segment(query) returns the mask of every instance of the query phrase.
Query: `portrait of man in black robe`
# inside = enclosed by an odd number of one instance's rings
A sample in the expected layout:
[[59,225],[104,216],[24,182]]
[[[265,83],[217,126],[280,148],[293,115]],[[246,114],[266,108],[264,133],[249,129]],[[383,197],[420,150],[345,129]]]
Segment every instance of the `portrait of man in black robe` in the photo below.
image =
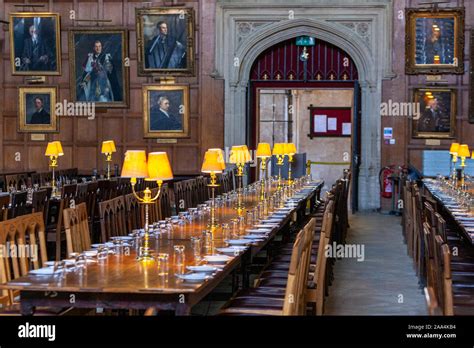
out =
[[27,124],[50,124],[51,122],[51,116],[49,112],[45,107],[45,103],[43,97],[37,96],[33,98],[33,112],[29,115],[27,115]]
[[181,115],[175,115],[172,111],[169,98],[166,96],[160,96],[158,99],[157,104],[151,107],[150,118],[150,131],[169,131],[178,130],[178,131],[183,129],[183,124]]
[[23,75],[31,75],[36,73],[48,75],[55,75],[60,73],[59,42],[58,26],[59,16],[51,14],[51,16],[43,15],[32,17],[13,16],[11,24],[12,36],[11,35],[12,43],[11,48],[13,55],[12,63],[13,69],[13,73],[17,73]]
[[186,46],[176,38],[173,34],[169,32],[168,24],[164,21],[159,21],[156,26],[157,32],[158,34],[150,40],[148,42],[145,48],[145,68],[162,69],[178,69],[185,68],[186,62]]

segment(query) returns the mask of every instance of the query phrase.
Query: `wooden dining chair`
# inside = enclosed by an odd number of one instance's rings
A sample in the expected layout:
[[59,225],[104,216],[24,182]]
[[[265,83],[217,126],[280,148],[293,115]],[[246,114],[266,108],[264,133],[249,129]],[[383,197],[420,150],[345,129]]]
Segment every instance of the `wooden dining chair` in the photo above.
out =
[[119,236],[126,236],[132,230],[128,230],[128,227],[126,219],[126,212],[127,214],[125,200],[124,196],[119,196],[114,199],[114,210],[116,217],[116,235]]
[[1,208],[0,217],[0,221],[4,221],[8,219],[9,214],[10,196],[8,193],[5,193],[0,195],[0,210]]
[[[0,253],[0,283],[4,283],[28,274],[30,270],[44,267],[47,258],[45,236],[45,231],[42,212],[25,215],[1,222],[0,223],[0,245],[14,248],[18,251],[14,258],[6,253]],[[18,296],[18,292],[1,290],[0,303],[5,306],[15,303],[14,299]]]
[[441,309],[438,304],[435,293],[434,289],[431,287],[425,287],[424,290],[425,299],[427,307],[428,315],[433,316],[438,316],[443,314]]
[[99,203],[100,224],[101,234],[101,242],[104,243],[110,240],[110,237],[115,235],[116,230],[117,230],[116,226],[117,222],[115,216],[114,198],[110,200],[104,201]]
[[44,189],[42,189],[37,191],[33,191],[32,200],[32,212],[41,212],[43,215],[43,219],[45,223],[45,225],[48,217],[49,206],[50,196],[48,195],[48,191]]
[[250,289],[244,296],[237,296],[226,304],[220,311],[220,315],[232,315],[236,314],[253,315],[304,315],[306,312],[306,288],[308,259],[311,253],[311,249],[314,233],[314,221],[310,221],[303,229],[298,232],[296,239],[293,245],[284,294],[281,299],[279,296],[271,297],[264,295],[270,289],[260,289],[264,292],[259,291],[259,284],[255,290]]
[[175,205],[176,213],[178,213],[184,211],[188,208],[190,208],[186,206],[186,201],[184,185],[185,185],[184,181],[178,181],[173,183],[173,189]]
[[322,315],[324,311],[324,307],[326,288],[327,275],[326,271],[328,258],[325,251],[330,242],[333,230],[334,208],[334,199],[332,198],[326,204],[319,240],[316,262],[314,266],[314,276],[313,274],[314,285],[307,289],[307,302],[314,305],[316,315]]
[[43,172],[41,173],[40,174],[40,186],[50,186],[52,182],[52,173],[50,172]]
[[132,193],[125,196],[126,215],[127,217],[128,231],[132,231],[134,229],[139,229],[144,227],[144,221],[142,221],[142,217],[140,205],[133,193]]
[[28,193],[25,191],[21,192],[16,192],[11,195],[11,203],[10,214],[9,218],[14,218],[18,216],[24,215],[28,213],[27,200],[28,196],[27,198]]
[[32,173],[30,177],[31,186],[34,187],[34,185],[38,185],[38,187],[42,185],[41,180],[41,174],[39,173]]
[[[149,211],[149,222],[150,224],[156,222],[160,220],[160,214],[159,201],[157,198],[157,200],[150,204],[148,209]],[[156,196],[158,192],[158,188],[153,188],[152,187],[151,192],[152,197]],[[141,204],[142,215],[142,219],[144,222],[145,218],[145,206]]]
[[77,252],[79,253],[91,249],[91,241],[88,221],[87,212],[87,208],[85,203],[81,203],[72,208],[64,209],[63,215],[66,235],[67,253],[67,257],[70,257],[71,253]]
[[427,287],[431,288],[436,287],[436,279],[435,275],[436,269],[434,255],[435,242],[434,241],[434,233],[432,228],[426,220],[423,225],[424,236],[425,254],[425,259],[424,259],[426,271],[426,281]]
[[27,173],[20,173],[22,174],[5,175],[5,177],[7,188],[13,187],[17,190],[21,190],[23,186],[27,186],[28,182],[28,177]]
[[172,211],[170,195],[169,188],[168,184],[163,184],[161,188],[161,191],[159,199],[159,203],[160,215],[158,219],[163,220],[168,217],[172,216]]

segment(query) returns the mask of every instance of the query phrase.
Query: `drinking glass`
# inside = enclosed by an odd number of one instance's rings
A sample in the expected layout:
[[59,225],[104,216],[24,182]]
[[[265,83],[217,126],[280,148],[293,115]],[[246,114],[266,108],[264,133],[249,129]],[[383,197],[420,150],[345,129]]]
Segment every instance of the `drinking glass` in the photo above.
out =
[[246,213],[246,223],[247,227],[252,227],[254,224],[254,212],[252,210],[248,210]]
[[230,223],[231,229],[232,238],[238,237],[239,233],[239,229],[238,220],[236,219],[232,219]]
[[213,236],[212,231],[208,230],[204,230],[202,233],[203,244],[206,252],[207,254],[211,254],[212,253],[213,245]]
[[201,239],[198,235],[198,237],[193,237],[195,236],[191,237],[191,246],[192,244],[194,258],[197,264],[201,259],[201,254],[202,250],[201,245]]
[[157,259],[158,275],[161,276],[167,276],[169,271],[169,261],[168,263],[169,258],[169,254],[165,253],[160,253],[157,255]]
[[230,239],[231,235],[231,232],[230,227],[228,223],[223,223],[222,226],[222,231],[223,239]]
[[176,269],[178,274],[182,274],[184,273],[185,259],[185,246],[183,245],[175,245],[174,248],[174,262],[176,266]]
[[[108,248],[104,246],[100,246],[97,250],[97,257],[96,255],[98,262],[100,262],[105,260],[108,258],[108,254],[109,252]],[[118,242],[122,242],[122,254],[123,252],[123,241],[121,240]],[[117,252],[117,248],[116,250],[116,254],[120,254]],[[115,244],[115,241],[114,242]]]

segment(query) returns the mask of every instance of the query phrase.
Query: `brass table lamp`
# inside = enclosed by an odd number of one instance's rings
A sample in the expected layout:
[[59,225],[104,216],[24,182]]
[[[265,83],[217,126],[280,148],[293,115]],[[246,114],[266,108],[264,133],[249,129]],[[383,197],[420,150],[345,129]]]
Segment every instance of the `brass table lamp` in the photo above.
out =
[[48,156],[50,160],[49,165],[52,169],[52,195],[53,197],[57,197],[59,193],[58,194],[58,189],[56,185],[55,174],[55,169],[58,165],[57,161],[59,157],[64,155],[64,153],[60,141],[54,141],[48,143],[47,148],[45,152],[45,156]]
[[112,161],[112,153],[116,152],[116,149],[115,144],[113,140],[109,140],[107,141],[103,141],[102,144],[101,153],[105,155],[106,156],[107,168],[107,179],[110,180],[110,164]]
[[239,182],[237,191],[238,199],[236,207],[239,216],[243,214],[244,208],[245,208],[242,199],[243,182],[244,168],[247,162],[251,162],[251,158],[250,153],[246,145],[232,146],[229,162],[237,165],[237,172],[236,176],[237,176]]
[[210,220],[208,224],[208,228],[213,231],[217,228],[218,224],[215,212],[215,189],[220,186],[217,182],[217,178],[216,173],[222,173],[225,169],[225,162],[223,152],[221,149],[209,149],[205,154],[204,159],[201,170],[201,172],[210,174],[210,182],[207,186],[211,188],[211,212]]
[[268,160],[272,155],[270,144],[266,143],[259,143],[257,147],[256,157],[261,159],[260,160],[260,167],[261,171],[260,176],[260,184],[261,188],[260,197],[260,201],[264,201],[266,197],[265,196],[265,186],[267,174],[267,164]]
[[[148,162],[145,150],[128,150],[125,154],[125,158],[121,175],[123,177],[130,177],[133,193],[139,203],[145,205],[145,224],[144,228],[145,232],[144,241],[142,252],[138,255],[137,259],[144,262],[154,261],[154,259],[150,252],[149,243],[149,205],[154,203],[158,199],[161,192],[161,188],[163,181],[173,179],[173,175],[166,151],[164,152],[153,152],[148,154]],[[141,198],[134,188],[138,178],[144,178],[146,182],[152,181],[156,181],[158,185],[158,193],[152,198],[151,191],[147,185]]]

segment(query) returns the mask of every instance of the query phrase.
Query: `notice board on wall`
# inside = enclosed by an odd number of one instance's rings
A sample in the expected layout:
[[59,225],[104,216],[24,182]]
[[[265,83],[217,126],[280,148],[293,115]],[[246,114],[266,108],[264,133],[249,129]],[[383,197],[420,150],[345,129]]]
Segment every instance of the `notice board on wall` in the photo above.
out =
[[310,130],[307,136],[311,138],[316,137],[351,137],[352,133],[352,109],[349,107],[344,108],[336,107],[315,107],[311,105],[308,108],[310,112]]

